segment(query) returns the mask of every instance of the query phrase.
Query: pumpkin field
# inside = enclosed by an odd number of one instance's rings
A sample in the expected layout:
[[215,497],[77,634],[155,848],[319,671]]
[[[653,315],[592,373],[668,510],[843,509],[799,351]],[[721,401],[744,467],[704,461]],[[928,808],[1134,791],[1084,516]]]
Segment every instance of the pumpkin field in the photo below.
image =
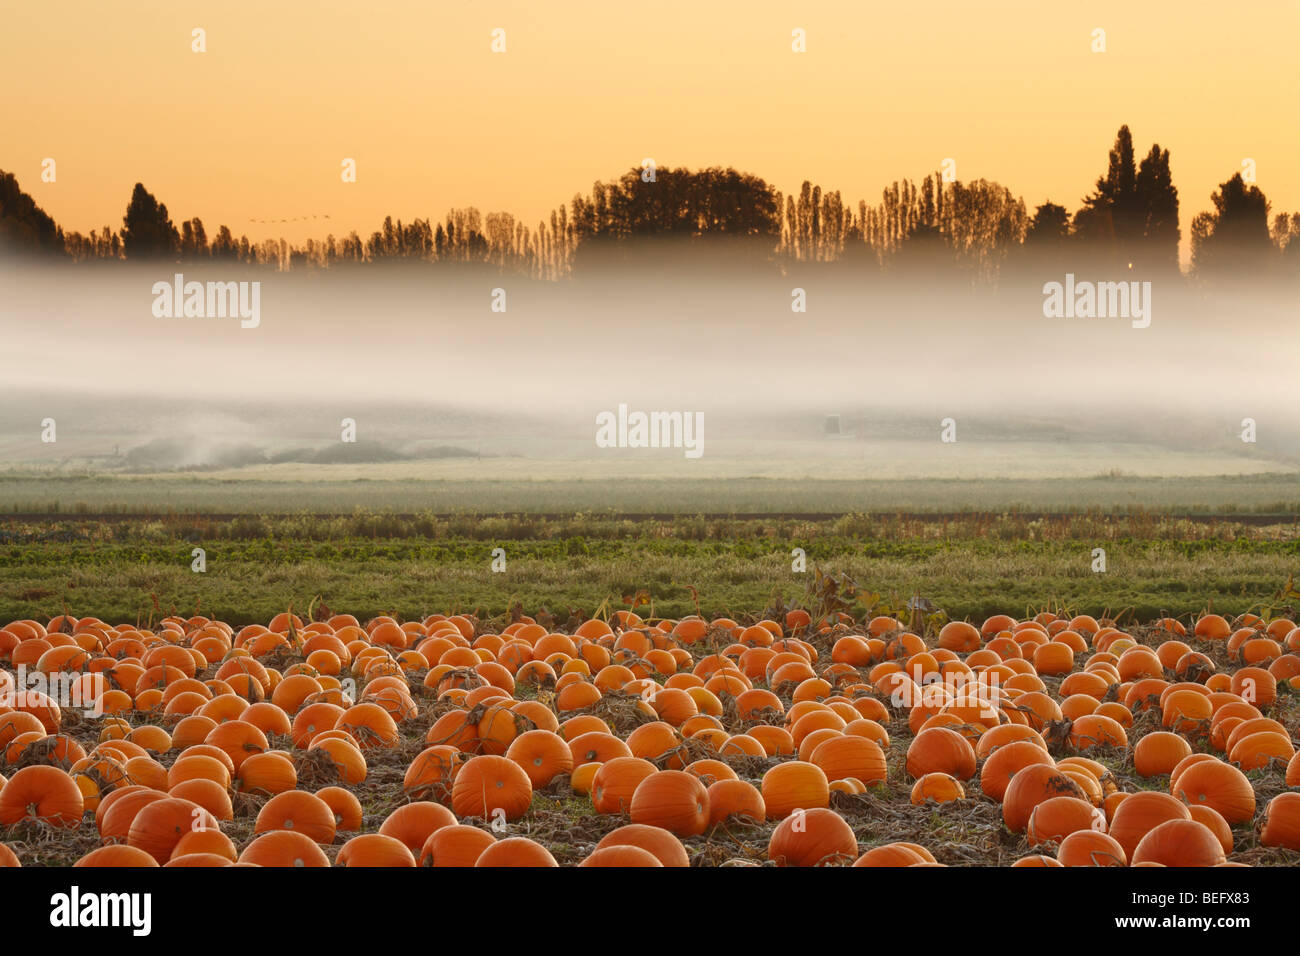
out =
[[198,614],[133,625],[71,615],[11,621],[0,630],[0,865],[101,867],[734,866],[1275,866],[1300,864],[1300,759],[1295,753],[1300,634],[1289,606],[1229,618],[1213,613],[1126,623],[1054,612],[950,622],[918,603],[908,615],[854,615],[839,608],[833,579],[825,579],[819,606],[738,619],[690,615],[668,620],[621,610],[580,620],[515,612],[505,625],[464,614],[359,619],[346,613],[283,613],[239,628]]

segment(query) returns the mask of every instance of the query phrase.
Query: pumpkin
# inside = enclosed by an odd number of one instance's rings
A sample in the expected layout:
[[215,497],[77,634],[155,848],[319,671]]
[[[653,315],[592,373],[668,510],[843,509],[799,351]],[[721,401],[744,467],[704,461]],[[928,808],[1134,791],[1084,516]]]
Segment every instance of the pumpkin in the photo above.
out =
[[310,751],[323,751],[343,782],[349,785],[354,785],[364,781],[368,773],[368,768],[364,756],[359,747],[349,740],[337,738],[315,739],[309,746]]
[[439,829],[457,824],[457,819],[450,810],[439,804],[425,801],[406,804],[397,808],[385,819],[378,832],[383,835],[395,838],[405,845],[414,854],[420,853],[428,838]]
[[599,813],[609,814],[626,812],[630,807],[633,795],[638,785],[646,778],[659,771],[650,761],[637,757],[616,757],[600,765],[593,778],[590,793],[594,809]]
[[712,826],[736,817],[740,822],[757,825],[763,823],[766,817],[766,808],[761,792],[750,783],[737,779],[723,779],[710,784],[707,789],[709,799],[710,815],[709,825]]
[[1084,751],[1097,747],[1113,747],[1122,748],[1127,746],[1127,735],[1122,725],[1112,717],[1093,713],[1081,716],[1072,723],[1069,736],[1070,745],[1079,751]]
[[1132,860],[1135,849],[1142,838],[1159,824],[1172,820],[1191,820],[1190,812],[1183,803],[1166,794],[1155,791],[1146,791],[1128,795],[1116,808],[1110,821],[1109,832],[1123,847],[1128,858]]
[[292,760],[282,751],[272,751],[251,755],[243,761],[237,772],[236,787],[240,792],[255,792],[274,795],[295,789],[297,785],[297,772]]
[[[408,767],[403,782],[403,789],[408,797],[419,800],[430,799],[438,801],[449,800],[456,773],[471,756],[450,745],[431,745],[416,756]],[[520,757],[524,754],[522,749],[516,756],[507,755],[529,773],[529,768]],[[568,746],[561,741],[567,759],[568,755]],[[524,733],[516,742],[528,736]],[[524,743],[525,748],[530,747],[530,743]]]
[[1275,760],[1279,761],[1279,765],[1286,765],[1295,754],[1295,750],[1289,738],[1283,734],[1271,731],[1263,731],[1249,734],[1229,743],[1230,749],[1229,760],[1244,771],[1266,768]]
[[1225,854],[1232,854],[1234,843],[1232,831],[1226,820],[1215,810],[1208,806],[1200,804],[1193,804],[1188,807],[1192,819],[1204,825],[1211,830],[1219,841]]
[[656,772],[644,778],[635,788],[629,809],[632,822],[663,828],[679,836],[695,836],[704,832],[709,822],[709,798],[706,788],[698,778],[683,771],[665,770]]
[[379,833],[357,835],[343,845],[336,858],[335,865],[343,867],[416,867],[416,862],[414,856],[406,844],[396,838]]
[[1176,819],[1166,821],[1149,830],[1138,843],[1132,856],[1133,865],[1153,863],[1176,867],[1196,867],[1215,866],[1225,862],[1225,853],[1217,836],[1205,825],[1190,819]]
[[322,844],[333,843],[336,827],[333,810],[322,800],[314,794],[299,790],[292,790],[273,797],[263,805],[257,816],[254,831],[259,834],[280,830],[285,830],[303,834],[315,842]]
[[982,643],[981,634],[974,626],[966,622],[950,621],[940,630],[938,637],[938,647],[964,654],[978,650]]
[[1034,808],[1043,801],[1057,796],[1069,796],[1085,800],[1085,794],[1071,778],[1053,766],[1035,763],[1025,767],[1016,772],[1008,785],[1003,798],[1003,820],[1008,829],[1015,833],[1024,832]]
[[961,734],[947,727],[931,727],[920,732],[912,741],[907,750],[906,767],[908,774],[917,779],[931,772],[947,773],[959,780],[967,780],[974,776],[976,765],[975,752],[970,742]]
[[166,798],[148,803],[132,819],[127,838],[128,845],[139,848],[150,854],[160,865],[167,862],[181,837],[196,829],[219,828],[219,823],[210,813],[192,801],[175,797]]
[[132,785],[113,791],[104,798],[95,812],[96,825],[101,837],[105,841],[115,841],[125,843],[131,822],[142,807],[151,802],[165,798],[168,794],[138,785]]
[[913,805],[921,805],[930,800],[940,803],[963,799],[966,791],[959,780],[949,774],[938,772],[931,772],[918,779],[911,790],[910,801]]
[[247,757],[254,753],[261,753],[270,748],[265,733],[253,724],[240,720],[229,720],[220,724],[210,732],[205,742],[222,750],[231,758],[236,772]]
[[497,841],[493,835],[479,828],[460,824],[454,824],[436,829],[427,838],[420,851],[419,862],[420,867],[473,867],[478,858],[487,847]]
[[292,732],[292,726],[289,717],[283,709],[270,702],[259,702],[248,706],[240,715],[240,720],[247,722],[261,730],[267,735],[290,736]]
[[506,752],[506,757],[520,765],[529,778],[534,790],[547,786],[559,775],[572,773],[573,765],[572,753],[567,743],[557,734],[548,730],[537,729],[525,732],[514,738]]
[[764,774],[761,784],[761,792],[768,820],[783,819],[796,809],[829,808],[829,783],[823,770],[814,764],[795,760],[790,760],[772,767]]
[[853,867],[904,867],[928,861],[911,846],[904,843],[891,843],[875,847],[862,854],[854,863]]
[[111,844],[89,852],[75,862],[73,867],[104,868],[122,868],[157,867],[160,863],[153,855],[140,848],[123,844]]
[[978,739],[975,747],[977,758],[983,760],[1002,747],[1011,743],[1027,741],[1035,743],[1046,752],[1046,745],[1041,735],[1027,724],[1007,723],[990,728],[982,733]]
[[1133,749],[1133,759],[1136,772],[1144,778],[1170,774],[1180,761],[1192,753],[1191,745],[1180,735],[1164,731],[1156,731],[1144,735]]
[[232,820],[234,816],[230,794],[216,782],[205,779],[193,779],[178,784],[167,791],[168,796],[190,800],[202,807],[218,820]]
[[664,867],[689,867],[689,859],[685,848],[677,836],[661,827],[638,824],[630,824],[612,831],[604,836],[597,845],[597,849],[620,845],[631,845],[647,851],[655,856]]
[[1026,835],[1031,846],[1049,843],[1058,844],[1067,836],[1078,831],[1088,829],[1104,832],[1106,827],[1105,815],[1088,801],[1070,796],[1050,797],[1037,804],[1031,812],[1026,828]]
[[519,765],[504,756],[490,755],[478,755],[466,762],[457,773],[452,792],[452,810],[458,818],[471,817],[490,819],[503,815],[508,822],[517,819],[528,811],[532,798],[532,785],[527,775]]
[[1267,670],[1257,667],[1242,667],[1233,673],[1231,680],[1231,691],[1250,704],[1266,708],[1276,699],[1277,679]]
[[823,742],[814,749],[808,761],[822,769],[829,781],[841,780],[851,776],[866,784],[886,781],[888,774],[884,752],[878,743],[863,736],[845,734],[834,737]]
[[583,867],[663,867],[662,863],[653,853],[634,845],[621,844],[598,848],[585,858],[578,866]]
[[0,843],[0,868],[20,868],[21,864],[20,860],[11,848],[4,843]]
[[1260,837],[1261,845],[1273,847],[1284,847],[1291,850],[1300,850],[1300,792],[1283,792],[1272,798],[1265,808],[1264,819]]
[[332,703],[322,701],[308,704],[298,711],[294,718],[292,726],[292,738],[295,748],[306,748],[311,740],[318,734],[324,731],[333,729],[337,726],[339,719],[345,712],[342,707]]
[[980,771],[981,791],[993,800],[1001,802],[1011,780],[1018,771],[1035,764],[1053,767],[1056,763],[1042,744],[1028,740],[1014,740],[998,747],[989,754]]
[[85,809],[81,790],[72,776],[60,768],[49,765],[29,765],[16,771],[0,789],[0,824],[12,824],[30,818],[43,821],[59,827],[73,827],[80,823]]
[[336,824],[336,831],[357,831],[361,829],[363,820],[363,811],[359,800],[352,792],[338,786],[329,786],[317,791],[316,795],[328,805],[333,813]]
[[1189,767],[1199,762],[1206,761],[1214,761],[1218,759],[1213,754],[1205,753],[1193,753],[1179,761],[1170,774],[1170,791],[1173,792],[1182,773]]
[[254,864],[265,867],[330,867],[329,859],[317,843],[303,833],[291,830],[272,830],[261,834],[251,841],[239,856],[238,864]]
[[590,731],[581,734],[569,741],[572,762],[575,767],[591,762],[605,762],[616,757],[632,756],[631,750],[621,739],[607,732],[599,731]]
[[1123,847],[1112,835],[1091,828],[1077,830],[1067,835],[1061,840],[1057,853],[1057,858],[1065,867],[1092,866],[1126,866],[1128,857]]
[[1215,759],[1191,764],[1178,776],[1176,784],[1171,786],[1172,795],[1184,803],[1206,805],[1218,811],[1231,826],[1250,821],[1254,816],[1256,808],[1255,792],[1250,782],[1238,768]]
[[684,763],[681,753],[676,753],[682,746],[682,737],[672,725],[660,720],[648,722],[637,727],[626,737],[626,744],[633,756],[652,761],[665,761],[664,765],[671,769],[681,769]]
[[215,782],[224,790],[230,787],[232,780],[232,772],[221,760],[203,753],[190,754],[186,752],[176,759],[167,773],[165,789],[170,790],[179,784],[190,780],[203,779]]
[[520,837],[512,837],[494,842],[481,853],[475,863],[475,867],[558,867],[558,864],[547,849],[531,839]]
[[162,866],[167,867],[224,867],[235,866],[234,862],[222,854],[214,853],[190,853],[192,854],[174,855]]
[[832,810],[823,808],[813,808],[806,810],[797,810],[788,816],[775,828],[769,841],[768,859],[782,866],[809,867],[844,861],[858,857],[858,844],[852,829],[840,815]]
[[238,851],[232,840],[218,829],[210,828],[193,829],[182,835],[173,848],[169,862],[185,855],[204,855],[215,854],[226,858],[230,864],[238,859]]

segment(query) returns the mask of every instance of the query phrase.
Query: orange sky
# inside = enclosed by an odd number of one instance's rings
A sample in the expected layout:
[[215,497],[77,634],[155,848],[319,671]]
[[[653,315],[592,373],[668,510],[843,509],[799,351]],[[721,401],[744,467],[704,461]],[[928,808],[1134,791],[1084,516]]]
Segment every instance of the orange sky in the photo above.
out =
[[[7,7],[0,39],[0,162],[66,229],[119,228],[132,184],[142,180],[178,219],[199,215],[212,235],[221,222],[252,239],[369,233],[385,216],[438,218],[453,205],[512,211],[531,225],[562,201],[652,156],[660,165],[735,165],[792,192],[804,178],[870,203],[896,177],[920,178],[952,156],[960,179],[995,178],[1033,206],[1049,198],[1074,209],[1102,171],[1117,127],[1129,123],[1141,156],[1155,140],[1168,149],[1180,197],[1184,255],[1192,217],[1210,205],[1210,192],[1251,156],[1274,213],[1300,209],[1300,124],[1295,123],[1292,39],[1300,33],[1300,3],[1262,0],[1239,9],[1179,1],[1061,3],[1026,0],[902,3],[661,0],[653,5],[564,0],[390,2],[190,0],[51,0]],[[358,183],[340,182],[342,158],[358,160]],[[193,27],[206,28],[208,53],[190,52]],[[314,216],[317,221],[264,227],[251,220]],[[42,158],[57,160],[57,183],[40,183]],[[507,53],[490,52],[492,28],[506,29]],[[808,53],[791,52],[791,30],[806,29]],[[1106,29],[1108,52],[1089,51],[1094,27]]]

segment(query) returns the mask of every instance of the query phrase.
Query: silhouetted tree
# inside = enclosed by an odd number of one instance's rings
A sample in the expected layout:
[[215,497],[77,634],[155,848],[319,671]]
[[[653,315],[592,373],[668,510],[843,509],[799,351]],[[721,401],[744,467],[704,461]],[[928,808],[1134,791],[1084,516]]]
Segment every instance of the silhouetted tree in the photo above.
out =
[[62,231],[52,218],[41,209],[29,195],[23,192],[13,174],[0,171],[0,245],[12,252],[19,251],[33,253],[65,253],[65,243]]
[[1139,167],[1137,182],[1138,201],[1143,219],[1143,233],[1144,241],[1140,257],[1144,263],[1159,267],[1176,269],[1178,265],[1178,248],[1180,237],[1178,192],[1172,181],[1168,150],[1161,151],[1158,145],[1153,145]]
[[1269,202],[1256,185],[1247,186],[1238,172],[1231,179],[1221,184],[1212,197],[1215,212],[1203,212],[1196,217],[1192,226],[1192,267],[1202,278],[1219,278],[1231,273],[1242,274],[1266,268],[1274,247],[1268,220]]
[[1139,166],[1135,165],[1135,156],[1131,132],[1126,125],[1121,127],[1109,155],[1107,174],[1097,180],[1095,192],[1084,199],[1084,205],[1074,216],[1074,233],[1114,261],[1135,262],[1160,267],[1176,267],[1179,236],[1177,191],[1173,185],[1169,164],[1169,152],[1154,144]]
[[1025,238],[1025,245],[1055,244],[1066,240],[1070,234],[1069,212],[1062,206],[1049,201],[1037,207],[1028,227]]
[[123,220],[122,241],[126,257],[132,259],[170,258],[177,253],[181,238],[169,217],[165,204],[160,204],[141,184],[136,183]]

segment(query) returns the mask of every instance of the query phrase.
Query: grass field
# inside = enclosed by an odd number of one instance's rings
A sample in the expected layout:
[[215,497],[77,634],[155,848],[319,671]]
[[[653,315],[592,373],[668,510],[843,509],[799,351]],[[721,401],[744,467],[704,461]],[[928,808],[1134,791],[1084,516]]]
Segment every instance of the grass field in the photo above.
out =
[[[65,609],[117,621],[156,620],[163,612],[204,613],[240,623],[263,621],[291,606],[300,612],[316,601],[363,616],[389,612],[407,618],[447,609],[498,617],[517,603],[531,614],[544,608],[562,618],[627,606],[642,592],[656,614],[676,616],[700,610],[743,617],[804,598],[813,572],[844,573],[896,605],[918,595],[958,618],[980,619],[997,611],[1021,615],[1049,604],[1075,613],[1186,616],[1210,608],[1238,614],[1270,598],[1300,567],[1300,541],[1294,524],[1254,525],[1169,518],[1082,516],[1040,520],[984,514],[943,521],[852,515],[829,521],[682,518],[636,521],[586,515],[566,519],[359,515],[348,517],[251,517],[212,521],[200,518],[9,521],[0,532],[0,619],[53,616]],[[206,572],[191,570],[193,547],[206,552]],[[807,571],[792,570],[795,547],[807,555]],[[1106,572],[1092,570],[1096,547],[1106,551]],[[494,548],[504,551],[505,571],[492,570]]]
[[20,474],[0,475],[0,512],[263,513],[308,511],[338,513],[360,508],[404,512],[615,512],[695,514],[708,513],[830,513],[921,511],[1143,511],[1294,514],[1300,511],[1300,482],[1293,473],[1191,477],[1100,476],[1067,478],[911,479],[867,480],[820,478],[649,479],[635,476],[547,480],[498,480],[490,464],[483,464],[481,479],[438,479],[328,478],[302,479],[217,477],[191,474],[130,477]]

